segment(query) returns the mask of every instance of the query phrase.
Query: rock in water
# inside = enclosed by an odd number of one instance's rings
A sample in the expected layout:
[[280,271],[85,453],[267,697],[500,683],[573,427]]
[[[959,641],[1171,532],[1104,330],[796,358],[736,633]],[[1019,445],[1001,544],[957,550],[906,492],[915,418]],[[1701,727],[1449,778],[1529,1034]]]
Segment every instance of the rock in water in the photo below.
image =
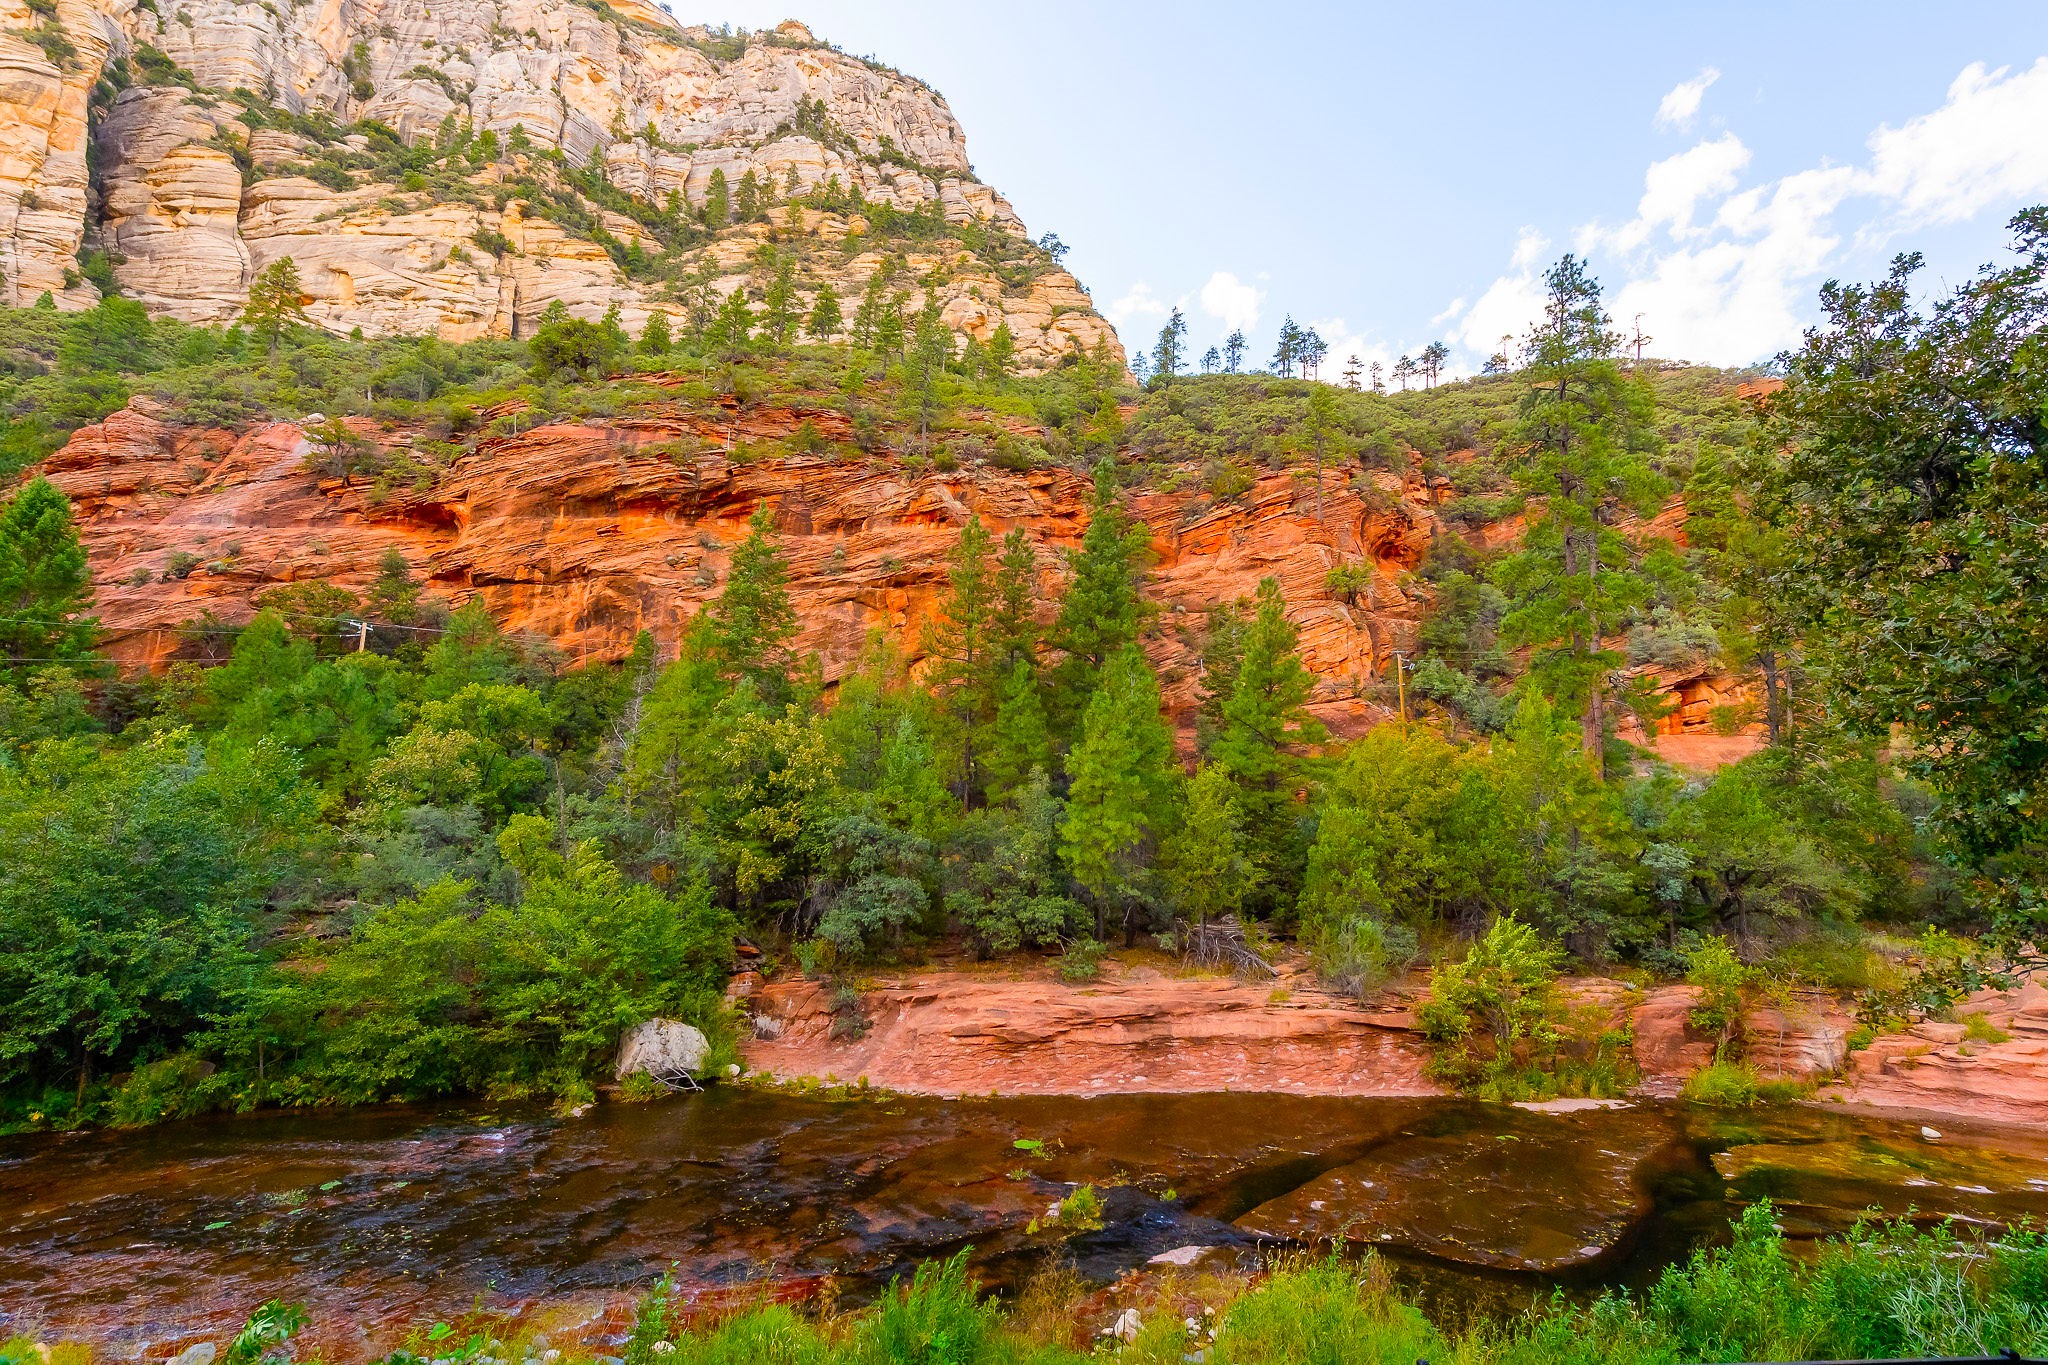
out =
[[702,1032],[689,1024],[669,1019],[655,1018],[643,1022],[628,1032],[621,1045],[615,1075],[620,1081],[633,1074],[646,1074],[665,1080],[683,1074],[694,1075],[701,1070],[709,1057],[710,1043]]
[[[1665,1119],[1639,1111],[1534,1115],[1509,1109],[1473,1126],[1398,1136],[1357,1161],[1341,1166],[1245,1214],[1236,1225],[1254,1234],[1307,1243],[1339,1238],[1368,1245],[1402,1246],[1443,1259],[1495,1268],[1552,1272],[1594,1260],[1612,1251],[1653,1208],[1642,1171],[1673,1142],[1676,1134]],[[1558,1190],[1569,1188],[1573,1197],[1560,1200]]]

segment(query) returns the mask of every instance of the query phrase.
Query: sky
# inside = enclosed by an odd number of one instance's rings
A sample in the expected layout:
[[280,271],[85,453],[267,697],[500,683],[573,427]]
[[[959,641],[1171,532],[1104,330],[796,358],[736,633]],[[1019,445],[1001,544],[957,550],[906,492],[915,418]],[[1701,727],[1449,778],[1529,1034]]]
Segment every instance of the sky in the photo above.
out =
[[1385,363],[1441,338],[1452,347],[1453,372],[1469,372],[1533,319],[1544,269],[1568,250],[1588,258],[1620,331],[1647,335],[1645,354],[1732,366],[1760,362],[1797,343],[1825,279],[1875,278],[1900,251],[1922,251],[1927,289],[1955,283],[2007,253],[2011,214],[2048,197],[2048,4],[2027,0],[1577,4],[1446,3],[1241,5],[1114,0],[996,4],[975,0],[668,0],[682,20],[760,29],[794,16],[847,52],[874,56],[936,86],[962,122],[977,173],[1009,198],[1034,235],[1053,230],[1071,247],[1067,261],[1130,348],[1150,345],[1171,306],[1184,309],[1195,355],[1241,326],[1263,360],[1285,315],[1318,329],[1338,365],[1349,355]]

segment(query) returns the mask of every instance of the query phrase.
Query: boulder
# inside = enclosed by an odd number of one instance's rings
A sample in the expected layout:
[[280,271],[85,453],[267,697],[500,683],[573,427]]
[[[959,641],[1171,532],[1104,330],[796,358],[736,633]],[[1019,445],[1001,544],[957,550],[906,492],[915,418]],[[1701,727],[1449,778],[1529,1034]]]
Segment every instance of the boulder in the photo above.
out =
[[700,1072],[709,1058],[710,1044],[704,1034],[694,1026],[675,1020],[655,1018],[643,1022],[628,1032],[620,1047],[615,1075],[620,1081],[633,1074],[647,1074],[660,1079]]

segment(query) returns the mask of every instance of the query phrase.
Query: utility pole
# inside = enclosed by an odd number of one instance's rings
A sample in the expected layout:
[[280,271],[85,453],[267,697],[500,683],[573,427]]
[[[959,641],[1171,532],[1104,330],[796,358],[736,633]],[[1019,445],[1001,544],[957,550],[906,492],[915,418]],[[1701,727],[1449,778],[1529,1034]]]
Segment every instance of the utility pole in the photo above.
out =
[[1405,653],[1401,651],[1393,651],[1397,675],[1397,693],[1399,701],[1399,716],[1405,734],[1408,719],[1405,702],[1405,676],[1406,668]]
[[366,646],[369,623],[365,620],[360,620],[350,623],[356,628],[357,634],[356,652],[363,652]]

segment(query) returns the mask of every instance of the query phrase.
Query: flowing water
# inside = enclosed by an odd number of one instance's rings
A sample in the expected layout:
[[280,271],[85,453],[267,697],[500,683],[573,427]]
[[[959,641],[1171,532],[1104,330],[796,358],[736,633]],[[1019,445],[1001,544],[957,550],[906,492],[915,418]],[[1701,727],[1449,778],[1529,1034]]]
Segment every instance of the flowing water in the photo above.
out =
[[1382,1250],[1438,1311],[1520,1305],[1558,1285],[1575,1294],[1647,1279],[1661,1266],[1722,1235],[1738,1203],[1768,1194],[1794,1237],[1842,1231],[1866,1208],[1995,1224],[2048,1214],[2048,1135],[1989,1129],[1922,1140],[1918,1124],[1802,1107],[1718,1117],[1672,1105],[1557,1114],[1439,1100],[1340,1099],[1238,1094],[965,1100],[812,1096],[729,1087],[645,1105],[604,1104],[573,1120],[520,1109],[403,1109],[223,1118],[140,1131],[0,1139],[0,1328],[99,1341],[120,1353],[161,1356],[183,1341],[221,1338],[257,1303],[275,1296],[307,1302],[331,1359],[388,1346],[398,1326],[480,1305],[517,1312],[552,1303],[581,1311],[585,1336],[616,1327],[626,1297],[667,1271],[696,1294],[767,1281],[798,1292],[830,1280],[855,1297],[921,1260],[970,1246],[990,1281],[1013,1285],[1045,1259],[1058,1234],[1026,1228],[1079,1181],[1105,1192],[1104,1227],[1063,1240],[1082,1274],[1101,1281],[1180,1247],[1239,1261],[1273,1245],[1338,1237]]

